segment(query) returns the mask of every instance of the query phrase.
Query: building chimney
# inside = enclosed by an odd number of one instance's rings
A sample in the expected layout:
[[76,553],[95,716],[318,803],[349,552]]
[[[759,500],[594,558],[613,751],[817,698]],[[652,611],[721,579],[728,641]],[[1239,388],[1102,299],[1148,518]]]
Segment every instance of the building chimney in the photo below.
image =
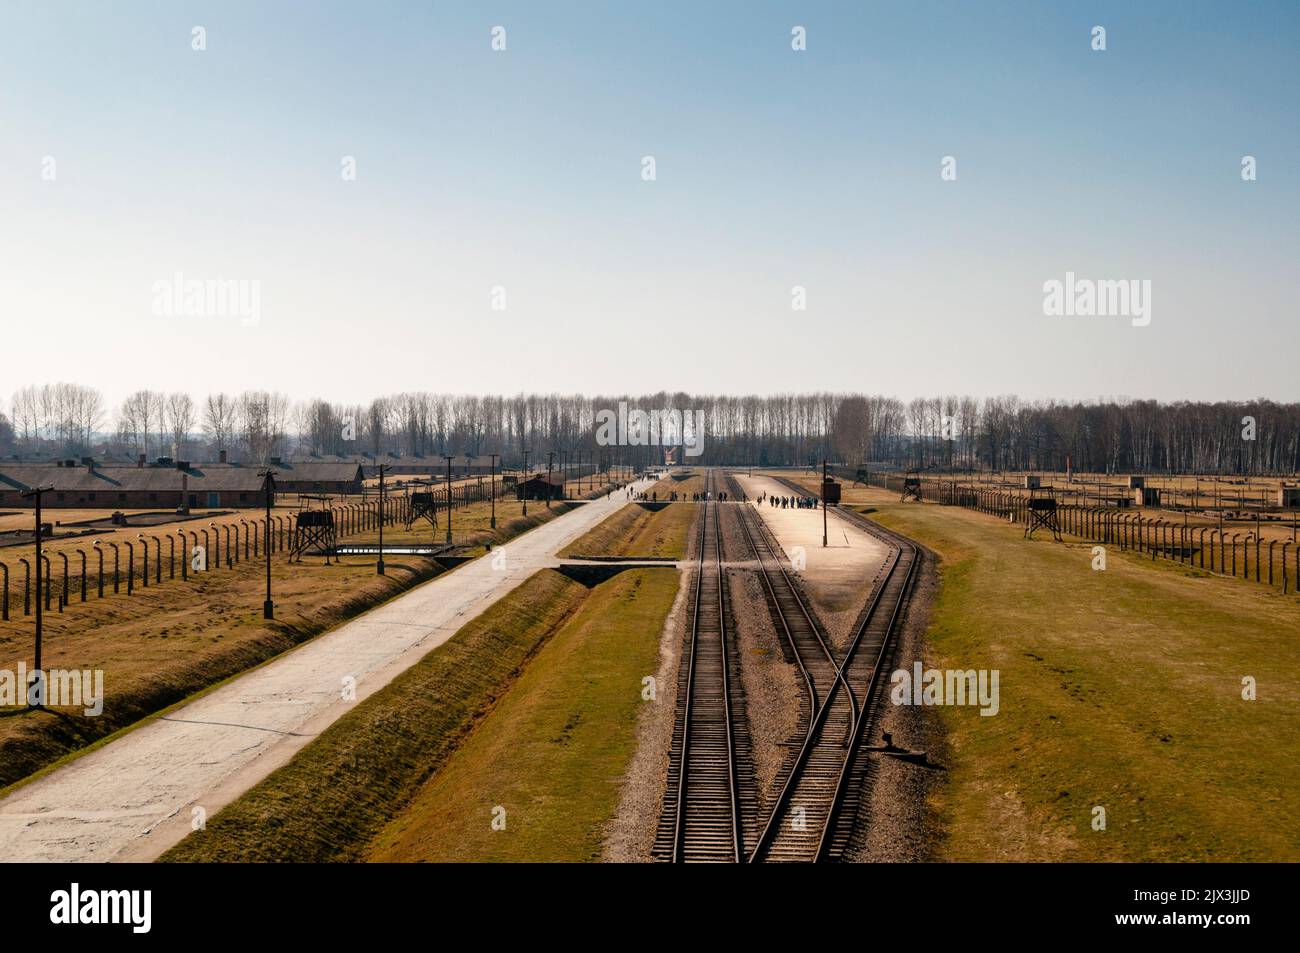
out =
[[227,463],[227,452],[224,448],[219,451],[219,463],[223,464]]

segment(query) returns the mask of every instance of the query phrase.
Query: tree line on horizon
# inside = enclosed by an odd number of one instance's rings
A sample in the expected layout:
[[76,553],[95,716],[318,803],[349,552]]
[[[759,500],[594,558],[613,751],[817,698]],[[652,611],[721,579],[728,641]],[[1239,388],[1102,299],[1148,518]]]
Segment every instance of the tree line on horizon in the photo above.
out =
[[133,459],[137,455],[206,461],[227,450],[230,459],[261,463],[271,456],[502,454],[502,466],[519,466],[522,451],[601,450],[606,460],[641,465],[663,462],[659,447],[597,447],[597,413],[620,407],[701,412],[706,423],[700,456],[676,457],[683,463],[770,466],[830,462],[848,466],[874,464],[903,469],[1005,470],[1065,470],[1108,472],[1294,473],[1300,470],[1300,404],[1269,401],[1161,402],[1151,400],[1027,401],[1011,395],[989,397],[947,396],[902,400],[887,396],[825,392],[768,396],[690,395],[684,393],[608,396],[569,394],[460,395],[419,391],[379,397],[366,404],[346,404],[315,398],[298,402],[279,392],[212,393],[197,401],[188,393],[139,390],[111,409],[95,388],[59,383],[25,387],[13,394],[8,415],[0,410],[0,457],[30,459],[90,456]]

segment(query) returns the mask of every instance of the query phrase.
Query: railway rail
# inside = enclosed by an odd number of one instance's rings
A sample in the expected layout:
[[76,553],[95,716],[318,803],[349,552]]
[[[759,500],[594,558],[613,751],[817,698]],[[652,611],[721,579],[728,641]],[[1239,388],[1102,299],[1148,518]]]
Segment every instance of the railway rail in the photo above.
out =
[[[916,545],[854,512],[837,510],[839,516],[883,541],[889,549],[849,643],[838,653],[785,564],[778,544],[754,506],[724,506],[713,500],[719,483],[716,470],[705,471],[708,496],[701,513],[690,628],[678,678],[678,704],[669,761],[668,782],[654,852],[662,860],[730,862],[801,862],[842,860],[865,819],[863,797],[874,768],[872,751],[863,742],[883,696],[882,684],[896,632],[913,585],[920,557]],[[764,820],[759,818],[739,665],[729,614],[722,526],[723,519],[736,520],[761,581],[773,621],[806,687],[800,710],[801,743],[777,776],[777,793]],[[744,497],[735,477],[723,471],[720,482],[732,501]],[[783,480],[792,490],[805,495],[808,490]]]
[[[668,784],[656,839],[655,856],[674,862],[743,862],[747,848],[746,828],[752,828],[757,811],[746,716],[730,617],[721,528],[722,505],[712,500],[702,505],[689,637],[679,672],[677,713],[669,761]],[[716,496],[713,470],[706,474],[706,491]]]
[[860,701],[859,717],[855,725],[832,804],[831,816],[819,848],[818,860],[841,860],[860,828],[858,821],[864,818],[862,799],[874,770],[874,761],[869,750],[863,743],[867,728],[878,720],[877,710],[884,704],[885,682],[896,633],[914,585],[920,564],[920,548],[907,538],[892,532],[852,510],[835,508],[837,515],[884,542],[891,551],[877,578],[871,598],[862,614],[842,669],[845,680],[855,691]]
[[[914,582],[920,552],[912,542],[850,511],[836,513],[885,542],[890,552],[873,583],[871,596],[849,642],[837,656],[823,638],[791,640],[808,685],[809,710],[804,741],[784,772],[777,798],[751,855],[751,861],[828,861],[842,859],[852,841],[862,813],[863,787],[872,770],[870,751],[861,744],[880,700],[882,680],[895,633]],[[783,579],[806,616],[813,619],[779,560],[757,513],[750,513],[748,530],[766,583],[779,590]],[[780,615],[783,626],[796,616],[782,604]],[[808,490],[784,480],[784,484],[804,496]],[[823,659],[830,656],[833,673],[828,677]]]
[[780,550],[755,509],[746,505],[742,510],[741,523],[766,594],[773,621],[799,669],[806,690],[800,721],[805,736],[795,759],[787,762],[778,778],[779,792],[749,859],[753,861],[815,861],[820,834],[829,819],[843,751],[856,717],[855,698],[843,685],[831,641],[780,560]]

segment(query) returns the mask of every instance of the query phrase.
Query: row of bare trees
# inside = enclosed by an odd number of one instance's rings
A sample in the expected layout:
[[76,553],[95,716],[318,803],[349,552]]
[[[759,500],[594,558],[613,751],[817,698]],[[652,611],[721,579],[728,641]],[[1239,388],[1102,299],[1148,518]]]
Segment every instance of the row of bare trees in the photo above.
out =
[[88,450],[105,420],[105,411],[102,394],[91,388],[69,382],[23,387],[13,395],[11,403],[11,419],[0,420],[0,448],[7,444],[35,453],[51,450],[75,453]]
[[288,450],[290,403],[286,395],[265,391],[250,391],[234,396],[222,393],[209,394],[200,405],[184,392],[166,394],[142,389],[127,397],[117,412],[117,450],[186,459],[194,450],[203,455],[214,450],[226,450],[251,460],[262,460]]
[[[520,450],[596,449],[597,413],[620,408],[694,410],[705,418],[703,454],[686,462],[761,465],[802,464],[825,458],[848,465],[872,462],[898,467],[1062,470],[1069,464],[1079,471],[1294,473],[1300,466],[1300,405],[1270,402],[1024,401],[1014,396],[978,398],[952,395],[903,401],[876,395],[821,393],[766,396],[692,395],[683,393],[595,396],[573,394],[461,395],[406,391],[354,405],[317,399],[295,402],[276,392],[214,393],[197,402],[187,394],[142,390],[128,396],[110,417],[98,392],[72,383],[20,389],[13,397],[11,420],[0,414],[0,454],[46,457],[84,453],[167,455],[204,460],[226,449],[233,459],[259,461],[275,455],[372,455],[503,454],[505,465],[517,465]],[[659,449],[631,447],[614,451],[625,464],[657,462]]]
[[144,388],[127,396],[113,414],[107,413],[101,393],[78,384],[58,383],[22,388],[12,396],[10,418],[0,411],[0,453],[28,458],[69,457],[87,454],[166,456],[184,457],[223,449],[258,460],[289,449],[290,402],[284,394],[253,390],[239,395],[211,394],[200,405],[186,392],[165,393]]

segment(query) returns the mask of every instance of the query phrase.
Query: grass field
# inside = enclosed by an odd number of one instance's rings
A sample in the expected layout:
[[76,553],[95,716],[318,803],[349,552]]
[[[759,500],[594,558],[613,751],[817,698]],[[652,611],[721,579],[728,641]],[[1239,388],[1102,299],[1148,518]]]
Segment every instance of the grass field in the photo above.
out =
[[[591,591],[551,570],[541,571],[324,732],[291,761],[212,818],[204,831],[195,833],[165,855],[167,861],[255,860],[302,861],[374,859],[437,859],[449,853],[464,859],[585,857],[598,850],[600,829],[617,805],[617,781],[632,752],[642,676],[654,669],[660,630],[677,590],[677,572],[667,568],[625,572]],[[490,832],[490,810],[499,803],[507,806],[507,830]],[[479,824],[494,840],[477,838]]]
[[634,503],[620,509],[560,552],[565,557],[594,555],[633,558],[685,558],[689,532],[696,514],[695,506],[667,505],[658,508]]
[[[1276,492],[1281,485],[1295,486],[1295,481],[1276,477],[1174,477],[1146,476],[1146,487],[1160,490],[1162,506],[1107,506],[1110,510],[1131,517],[1141,516],[1143,521],[1158,520],[1195,527],[1220,528],[1243,535],[1258,532],[1263,541],[1294,542],[1299,538],[1300,515],[1296,510],[1276,507]],[[1066,482],[1064,474],[1040,473],[1043,488],[1051,486],[1059,505],[1102,508],[1106,500],[1121,497],[1131,501],[1133,492],[1125,488],[1125,476],[1074,473],[1072,482]],[[936,493],[935,484],[953,482],[965,487],[1025,498],[1030,492],[1023,487],[1023,474],[981,474],[969,479],[960,473],[948,475],[923,474],[924,494]],[[879,486],[881,474],[872,477]],[[807,475],[801,474],[796,478],[803,482]]]
[[[871,490],[873,517],[932,548],[941,558],[942,579],[933,618],[927,667],[1000,670],[1000,712],[983,718],[975,708],[940,708],[948,733],[947,778],[934,805],[945,834],[940,853],[954,860],[1300,860],[1300,645],[1294,601],[1243,581],[1213,577],[1109,549],[1106,571],[1093,571],[1091,546],[1022,540],[1021,529],[960,508],[897,503],[896,495]],[[1258,680],[1258,701],[1242,700],[1244,676]],[[1106,830],[1092,829],[1095,806],[1106,809]]]
[[[677,571],[655,568],[625,571],[594,590],[579,610],[539,652],[514,686],[400,816],[379,835],[367,856],[374,861],[583,861],[599,859],[604,828],[617,807],[620,780],[635,748],[635,722],[641,705],[642,677],[656,669],[659,636],[678,589]],[[504,808],[505,829],[492,828],[493,809]]]

